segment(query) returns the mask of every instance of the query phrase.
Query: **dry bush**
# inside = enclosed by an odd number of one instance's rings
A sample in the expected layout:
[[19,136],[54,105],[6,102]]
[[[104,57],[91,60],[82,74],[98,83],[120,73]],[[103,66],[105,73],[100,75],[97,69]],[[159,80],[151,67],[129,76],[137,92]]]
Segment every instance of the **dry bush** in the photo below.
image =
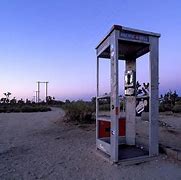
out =
[[0,108],[0,113],[4,113],[19,112],[42,112],[51,111],[51,108],[48,107],[44,105],[29,104],[31,105],[24,104],[18,105],[20,104],[4,104],[6,105],[1,105]]
[[62,108],[65,110],[65,115],[64,117],[65,121],[71,122],[86,123],[91,123],[95,121],[95,107],[93,103],[91,102],[87,102],[80,100],[78,101],[76,101],[65,103]]
[[181,104],[177,104],[173,107],[172,112],[177,113],[181,113]]

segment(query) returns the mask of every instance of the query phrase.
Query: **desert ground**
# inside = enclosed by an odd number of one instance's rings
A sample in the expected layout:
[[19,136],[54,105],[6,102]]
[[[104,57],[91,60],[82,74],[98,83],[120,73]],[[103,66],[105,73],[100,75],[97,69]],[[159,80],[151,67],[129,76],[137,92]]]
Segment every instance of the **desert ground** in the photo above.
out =
[[[181,114],[174,114],[170,112],[166,112],[168,113],[160,113],[159,118],[159,143],[165,147],[168,147],[174,149],[178,151],[181,151]],[[148,113],[143,113],[142,116],[142,120],[141,118],[137,118],[136,122],[137,134],[138,143],[145,145],[147,148],[148,144],[148,134],[149,128],[148,117]]]
[[[95,179],[100,180],[143,179],[154,180],[158,179],[167,180],[181,180],[181,166],[180,162],[169,158],[165,155],[162,154],[157,158],[151,161],[140,164],[127,166],[110,164],[109,162],[99,156],[95,152],[95,125],[85,125],[79,126],[63,122],[62,119],[64,113],[61,109],[53,108],[51,112],[31,113],[0,113],[0,179],[5,180],[18,180],[25,179],[29,180],[34,179],[67,180],[72,179],[77,180],[81,179],[90,180]],[[165,115],[160,114],[160,142],[169,146],[173,146],[175,148],[181,148],[181,116]],[[147,134],[148,122],[145,120],[137,120],[137,137],[143,142],[147,142]]]

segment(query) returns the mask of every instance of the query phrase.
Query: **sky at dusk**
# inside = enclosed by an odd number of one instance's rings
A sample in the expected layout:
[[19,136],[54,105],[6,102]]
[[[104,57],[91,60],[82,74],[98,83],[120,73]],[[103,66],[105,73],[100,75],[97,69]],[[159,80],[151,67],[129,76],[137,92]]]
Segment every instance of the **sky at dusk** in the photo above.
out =
[[[181,1],[177,0],[149,0],[151,1],[139,0],[135,1],[131,0],[106,0],[102,1],[94,0],[17,0],[0,0],[0,60],[1,64],[0,89],[0,97],[2,97],[4,92],[8,91],[12,93],[12,97],[32,99],[35,94],[37,81],[48,81],[49,85],[48,94],[62,100],[69,99],[89,99],[96,94],[96,57],[95,48],[98,43],[110,29],[113,24],[119,24],[128,27],[161,33],[159,54],[160,66],[160,75],[159,79],[160,85],[160,93],[163,93],[170,89],[175,90],[181,95],[181,23]],[[141,82],[147,82],[149,79],[148,54],[137,60],[137,79]],[[109,82],[110,73],[109,60],[101,61],[101,93],[109,92],[110,80]],[[120,68],[120,93],[123,93],[123,83],[124,61],[119,62]],[[41,89],[41,96],[44,97],[44,87],[42,84]]]

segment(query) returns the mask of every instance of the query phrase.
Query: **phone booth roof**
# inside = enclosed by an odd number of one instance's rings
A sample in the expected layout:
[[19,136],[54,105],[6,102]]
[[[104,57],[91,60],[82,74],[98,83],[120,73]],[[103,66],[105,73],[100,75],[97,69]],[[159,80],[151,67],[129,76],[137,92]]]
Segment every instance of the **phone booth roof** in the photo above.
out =
[[97,54],[98,57],[103,58],[110,58],[110,40],[112,32],[116,31],[117,32],[118,48],[118,59],[123,60],[125,60],[131,58],[137,58],[149,52],[150,38],[152,36],[160,38],[160,34],[146,31],[135,29],[125,27],[118,25],[113,25],[109,32],[107,34],[98,45],[96,48]]

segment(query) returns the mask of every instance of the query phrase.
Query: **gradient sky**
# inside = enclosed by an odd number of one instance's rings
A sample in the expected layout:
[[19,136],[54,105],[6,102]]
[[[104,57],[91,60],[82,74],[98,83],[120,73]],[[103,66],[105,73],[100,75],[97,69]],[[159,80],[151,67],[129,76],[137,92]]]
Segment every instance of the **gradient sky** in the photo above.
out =
[[[181,96],[181,5],[181,1],[177,0],[152,0],[148,1],[144,0],[139,0],[135,1],[131,0],[75,0],[0,0],[0,60],[1,64],[0,89],[0,97],[2,97],[4,92],[10,91],[13,97],[24,97],[32,98],[36,89],[36,81],[49,81],[49,95],[54,96],[59,99],[88,99],[96,94],[96,61],[95,48],[98,43],[111,27],[114,24],[119,24],[124,26],[146,30],[161,33],[160,44],[160,92],[163,93],[169,89],[176,90]],[[140,82],[148,81],[148,54],[137,61],[137,76]],[[101,62],[101,93],[109,92],[109,60]],[[120,64],[120,92],[123,88],[122,77],[124,70],[123,60]],[[44,88],[42,84],[41,89],[42,98],[44,94]]]

